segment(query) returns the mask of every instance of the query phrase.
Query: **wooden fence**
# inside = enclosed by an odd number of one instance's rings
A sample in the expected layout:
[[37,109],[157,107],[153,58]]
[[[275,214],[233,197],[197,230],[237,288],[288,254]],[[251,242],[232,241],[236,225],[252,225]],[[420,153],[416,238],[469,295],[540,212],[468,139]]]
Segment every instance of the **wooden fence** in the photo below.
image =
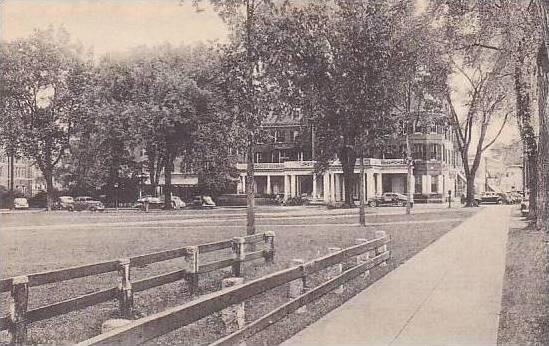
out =
[[[357,257],[357,265],[341,273],[324,283],[303,293],[272,312],[216,342],[215,345],[232,345],[256,333],[310,302],[339,287],[345,282],[367,272],[378,265],[385,264],[390,257],[390,252],[386,249],[390,239],[383,234],[370,241],[360,240],[357,245],[344,249],[306,263],[286,269],[240,285],[227,288],[223,290],[202,296],[188,303],[134,321],[129,324],[81,342],[79,346],[96,345],[135,345],[140,344],[197,321],[211,314],[235,305],[266,291],[296,280],[306,281],[306,277],[321,270],[333,268],[352,258]],[[367,254],[374,251],[374,255],[371,259]]]
[[[224,268],[231,267],[233,276],[241,276],[241,266],[245,262],[263,258],[268,263],[273,263],[275,254],[274,231],[221,241],[163,251],[127,258],[50,271],[15,277],[0,280],[0,292],[10,292],[8,305],[10,314],[0,318],[0,330],[9,330],[12,345],[25,343],[28,324],[53,317],[118,298],[121,317],[131,318],[133,314],[133,293],[142,291],[159,286],[184,279],[188,282],[191,295],[197,288],[199,275]],[[28,310],[28,302],[29,288],[54,283],[101,274],[111,272],[118,272],[119,282],[118,286],[83,295],[56,303]],[[170,260],[182,257],[186,260],[184,268],[167,273],[135,281],[130,281],[130,268]],[[224,249],[232,249],[232,257],[201,264],[199,255]],[[246,245],[261,243],[266,244],[262,249],[251,252],[246,252]]]

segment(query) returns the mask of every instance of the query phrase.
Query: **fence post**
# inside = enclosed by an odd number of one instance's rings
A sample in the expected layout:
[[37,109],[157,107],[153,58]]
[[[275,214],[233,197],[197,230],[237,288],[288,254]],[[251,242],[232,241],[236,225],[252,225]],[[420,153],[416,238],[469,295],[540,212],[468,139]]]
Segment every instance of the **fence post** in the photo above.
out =
[[191,295],[193,295],[197,292],[198,286],[199,257],[199,250],[197,246],[189,246],[184,248],[186,252],[185,256],[186,270],[188,273],[189,290]]
[[244,261],[245,257],[245,238],[241,237],[235,237],[232,241],[232,247],[234,259],[232,266],[232,276],[237,277],[241,277],[241,266]]
[[133,292],[131,283],[130,278],[130,258],[123,258],[118,260],[118,265],[119,287],[118,285],[119,293],[118,297],[119,303],[119,308],[121,318],[131,319],[133,315]]
[[[230,306],[226,308],[221,311],[221,317],[227,334],[230,334],[234,332],[243,328],[245,324],[245,308],[244,301]],[[240,285],[243,285],[245,279],[238,277],[230,277],[222,280],[222,289]]]
[[[360,265],[366,262],[370,261],[369,251],[367,251],[362,254],[358,255],[356,259],[357,261],[357,265]],[[357,245],[362,244],[368,242],[368,240],[366,239],[360,238],[355,240],[355,244]],[[369,276],[370,272],[369,269],[362,274],[361,275],[362,278],[365,278]]]
[[[305,293],[306,282],[306,278],[305,273],[303,266],[306,262],[302,259],[293,259],[291,262],[290,267],[301,266],[303,274],[301,278],[294,280],[289,283],[288,290],[288,296],[290,299],[294,299]],[[307,312],[307,306],[302,306],[296,310],[296,313],[301,314]]]
[[264,235],[266,249],[266,253],[265,260],[267,264],[271,264],[274,263],[275,247],[274,241],[275,239],[275,232],[271,231],[267,231]]
[[[377,248],[375,252],[376,256],[381,254],[387,251],[387,245],[385,244]],[[386,235],[385,231],[376,231],[375,234],[375,238],[378,239],[386,237]],[[387,265],[387,261],[383,261],[380,265],[380,267],[388,266]]]
[[[330,275],[331,277],[335,277],[339,275],[343,272],[343,263],[339,263],[331,267],[330,271]],[[335,253],[341,251],[341,248],[337,247],[331,247],[329,248],[328,249],[329,253]],[[345,286],[341,285],[333,291],[337,294],[342,294],[344,291],[344,287]]]
[[9,325],[10,343],[13,345],[22,345],[26,343],[27,335],[27,318],[26,318],[28,303],[28,286],[29,280],[27,276],[21,276],[12,278],[12,283],[11,294],[9,304],[9,317],[10,321]]

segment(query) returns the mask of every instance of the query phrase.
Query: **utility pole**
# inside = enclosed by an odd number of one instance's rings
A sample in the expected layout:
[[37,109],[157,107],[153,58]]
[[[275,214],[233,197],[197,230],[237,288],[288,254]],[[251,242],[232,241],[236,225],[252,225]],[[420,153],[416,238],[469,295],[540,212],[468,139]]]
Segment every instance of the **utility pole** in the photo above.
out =
[[359,194],[360,207],[359,208],[359,222],[361,226],[366,226],[365,211],[365,202],[366,190],[364,177],[365,173],[364,160],[364,150],[361,148],[359,167],[360,171],[359,176],[360,181]]
[[407,167],[407,186],[408,184],[407,193],[406,214],[409,215],[411,214],[412,200],[413,197],[412,192],[413,185],[412,184],[412,177],[413,161],[409,136],[409,130],[407,125],[406,132],[406,147],[407,151],[406,155],[407,155],[406,159]]

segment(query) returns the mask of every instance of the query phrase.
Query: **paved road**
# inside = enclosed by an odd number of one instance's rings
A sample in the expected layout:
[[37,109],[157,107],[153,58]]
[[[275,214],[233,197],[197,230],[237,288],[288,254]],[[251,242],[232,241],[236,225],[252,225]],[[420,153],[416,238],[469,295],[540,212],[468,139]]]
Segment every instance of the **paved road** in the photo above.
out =
[[451,231],[413,258],[361,293],[287,341],[285,345],[496,345],[505,263],[505,252],[509,222],[510,207],[486,207],[486,208]]

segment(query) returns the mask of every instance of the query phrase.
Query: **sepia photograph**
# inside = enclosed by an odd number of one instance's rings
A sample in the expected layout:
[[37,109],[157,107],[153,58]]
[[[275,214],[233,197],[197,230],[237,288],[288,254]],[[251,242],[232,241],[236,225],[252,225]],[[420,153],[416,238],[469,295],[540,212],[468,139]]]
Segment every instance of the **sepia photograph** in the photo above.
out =
[[0,345],[235,345],[512,346],[549,344],[549,0],[0,0]]

